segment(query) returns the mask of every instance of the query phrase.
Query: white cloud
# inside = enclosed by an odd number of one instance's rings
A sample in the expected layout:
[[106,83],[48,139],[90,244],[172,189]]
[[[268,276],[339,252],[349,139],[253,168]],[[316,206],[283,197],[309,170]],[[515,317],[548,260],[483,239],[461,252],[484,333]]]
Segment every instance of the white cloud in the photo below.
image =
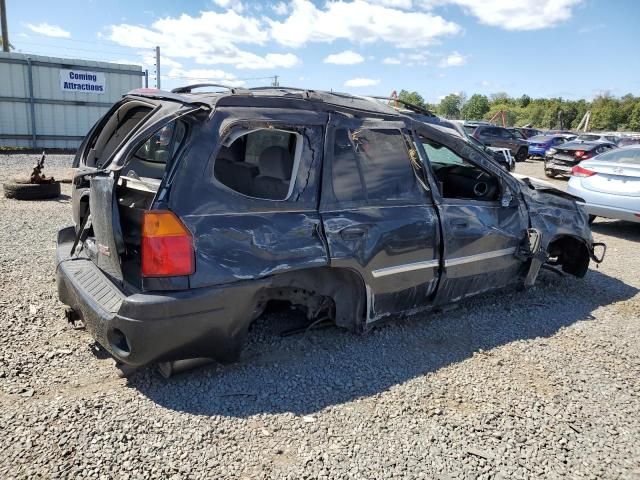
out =
[[439,66],[443,68],[449,67],[460,66],[464,65],[467,61],[467,57],[464,56],[457,52],[450,53],[450,55],[443,57],[439,63]]
[[262,69],[289,68],[301,62],[293,53],[268,53],[263,56],[241,49],[235,44],[264,44],[270,36],[260,20],[249,17],[243,17],[231,9],[223,13],[211,12],[202,12],[196,18],[185,14],[178,17],[167,17],[156,21],[149,27],[126,24],[114,25],[110,27],[109,39],[121,45],[137,48],[146,48],[150,45],[159,45],[163,54],[173,58],[185,58],[192,59],[199,64],[228,64],[240,69]]
[[346,50],[336,54],[332,54],[328,56],[324,59],[324,63],[327,63],[339,65],[351,65],[361,63],[364,61],[364,57],[357,53],[350,50]]
[[275,53],[268,53],[263,57],[243,51],[242,61],[236,64],[236,68],[243,69],[266,69],[289,68],[301,63],[299,58],[295,55],[290,53],[283,54]]
[[461,6],[463,10],[479,19],[481,23],[492,26],[500,27],[507,30],[534,30],[552,27],[571,18],[573,8],[583,2],[582,0],[446,0],[423,0],[422,7],[429,9],[446,4],[455,4]]
[[407,10],[412,8],[413,4],[412,0],[369,0],[370,3],[381,5],[387,7],[397,8],[402,9],[407,9]]
[[71,37],[71,33],[67,31],[56,25],[51,25],[45,22],[43,22],[35,25],[30,23],[26,25],[30,30],[34,32],[45,36],[59,38],[67,38]]
[[429,65],[431,58],[433,55],[427,52],[418,52],[412,53],[402,52],[398,52],[393,56],[384,58],[382,61],[383,64],[392,65],[401,65],[410,67],[415,66],[422,66]]
[[213,0],[213,3],[222,8],[235,11],[241,13],[244,9],[244,4],[239,0]]
[[331,42],[338,39],[342,39],[360,43],[387,42],[402,47],[417,47],[432,43],[438,37],[460,33],[461,29],[459,25],[448,21],[439,16],[423,12],[409,12],[370,3],[363,0],[348,2],[341,0],[326,3],[320,9],[309,0],[291,0],[291,13],[284,21],[267,20],[271,27],[271,35],[278,43],[292,47],[300,47],[309,42]]
[[378,85],[381,81],[378,79],[362,78],[352,78],[354,79],[347,80],[344,84],[345,87],[353,87],[355,88],[373,86]]
[[[168,68],[181,68],[182,64],[176,61],[171,58],[161,55],[160,59],[161,69]],[[156,61],[155,54],[151,52],[142,52],[143,65],[153,67]]]
[[186,70],[179,68],[172,68],[167,75],[168,78],[184,80],[202,82],[216,83],[231,86],[241,86],[245,85],[245,81],[237,78],[235,75],[218,69],[192,69]]
[[282,16],[286,15],[289,11],[289,9],[288,4],[283,1],[281,1],[276,4],[272,5],[271,4],[271,9],[278,15]]

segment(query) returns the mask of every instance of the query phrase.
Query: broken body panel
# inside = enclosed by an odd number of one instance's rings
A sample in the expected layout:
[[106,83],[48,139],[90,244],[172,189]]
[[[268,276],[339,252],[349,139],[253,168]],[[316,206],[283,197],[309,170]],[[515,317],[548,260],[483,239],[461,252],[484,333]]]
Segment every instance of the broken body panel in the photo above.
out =
[[[540,266],[550,260],[576,276],[584,275],[594,248],[585,214],[570,196],[515,179],[462,140],[363,99],[325,93],[274,89],[206,96],[140,91],[124,99],[92,130],[78,152],[72,202],[76,226],[60,231],[57,250],[59,295],[62,301],[79,312],[98,341],[120,361],[133,365],[203,356],[229,363],[238,357],[249,327],[271,300],[285,300],[305,308],[309,318],[329,317],[338,325],[358,332],[392,315],[408,315],[506,285],[532,284]],[[195,271],[190,275],[145,278],[140,269],[142,214],[152,209],[173,211],[192,236]],[[438,165],[434,156],[446,150],[461,158],[461,164]],[[537,235],[535,252],[526,241],[532,231]],[[461,193],[471,188],[475,191],[475,199]]]

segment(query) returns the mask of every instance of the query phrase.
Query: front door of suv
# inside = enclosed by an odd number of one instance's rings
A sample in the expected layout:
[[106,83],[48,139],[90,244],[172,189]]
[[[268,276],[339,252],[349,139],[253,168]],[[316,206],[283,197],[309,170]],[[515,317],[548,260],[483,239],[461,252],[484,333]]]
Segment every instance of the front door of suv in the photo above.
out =
[[437,284],[439,268],[439,222],[431,198],[431,193],[423,180],[423,172],[414,148],[408,140],[404,123],[400,121],[368,120],[334,116],[330,122],[326,141],[320,213],[329,248],[331,266],[358,271],[365,284],[367,292],[367,322],[372,322],[389,314],[415,310],[428,305],[431,301]]
[[430,170],[439,187],[435,195],[441,213],[444,243],[444,268],[435,303],[445,303],[515,282],[524,271],[524,263],[515,255],[528,227],[526,210],[519,200],[517,183],[511,176],[484,158],[461,139],[448,138],[434,135],[428,130],[418,130],[418,138]]

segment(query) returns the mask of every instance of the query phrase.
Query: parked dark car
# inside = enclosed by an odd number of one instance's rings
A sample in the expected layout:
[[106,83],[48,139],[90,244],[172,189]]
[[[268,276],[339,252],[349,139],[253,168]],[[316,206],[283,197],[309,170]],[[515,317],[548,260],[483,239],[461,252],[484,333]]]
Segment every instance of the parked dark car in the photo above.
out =
[[535,136],[528,139],[529,146],[528,149],[528,153],[529,157],[539,157],[544,158],[548,150],[559,146],[567,142],[566,136],[560,135],[538,135],[540,136]]
[[525,139],[517,137],[506,128],[488,125],[478,125],[470,133],[465,124],[465,129],[476,139],[486,146],[505,148],[509,148],[517,162],[525,161],[528,154],[528,143]]
[[533,128],[523,127],[509,127],[508,130],[513,133],[516,137],[521,138],[525,140],[538,135],[542,135],[542,131]]
[[570,176],[572,168],[582,161],[589,159],[597,155],[613,148],[617,148],[616,144],[599,141],[594,142],[578,141],[572,141],[553,148],[549,149],[545,157],[544,164],[545,175],[550,178],[558,176]]
[[586,274],[591,259],[598,261],[586,214],[572,196],[526,178],[518,181],[465,140],[359,96],[283,88],[237,89],[221,92],[195,91],[195,86],[167,92],[150,89],[136,90],[122,98],[91,130],[76,153],[71,202],[75,224],[58,233],[56,273],[59,297],[69,307],[68,318],[81,317],[93,337],[119,361],[133,366],[202,357],[228,363],[237,359],[252,323],[272,301],[285,301],[304,309],[310,321],[328,318],[341,327],[360,332],[391,317],[424,311],[500,287],[532,285],[543,264],[579,277]]
[[419,121],[451,130],[449,133],[459,135],[507,171],[515,171],[515,160],[511,155],[509,149],[501,149],[499,148],[493,149],[484,145],[468,133],[464,125],[457,121],[452,121],[435,116],[426,116],[416,112],[409,111],[404,113]]
[[618,145],[620,147],[640,144],[640,135],[639,137],[631,136],[626,136],[622,138],[619,140]]

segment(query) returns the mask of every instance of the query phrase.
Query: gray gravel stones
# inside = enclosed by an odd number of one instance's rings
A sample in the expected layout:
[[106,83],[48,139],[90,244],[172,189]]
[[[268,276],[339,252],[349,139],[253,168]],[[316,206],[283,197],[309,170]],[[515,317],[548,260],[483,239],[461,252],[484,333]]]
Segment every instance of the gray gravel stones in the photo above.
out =
[[[640,478],[640,261],[638,257],[640,226],[600,220],[594,225],[595,236],[609,245],[607,261],[581,281],[545,273],[535,288],[525,293],[509,291],[474,299],[449,312],[396,321],[360,337],[333,328],[281,339],[278,333],[295,320],[295,312],[274,312],[254,326],[242,362],[227,367],[211,366],[165,380],[153,369],[142,369],[126,380],[117,377],[112,361],[84,331],[73,330],[66,322],[55,291],[53,253],[57,229],[70,223],[69,197],[41,202],[20,202],[0,199],[0,290],[0,426],[0,478],[289,478],[355,478]],[[0,181],[28,170],[35,156],[0,156]],[[50,156],[47,175],[66,176],[71,157]],[[517,164],[520,172],[542,175],[540,162]],[[69,196],[69,185],[63,185],[63,193]]]

